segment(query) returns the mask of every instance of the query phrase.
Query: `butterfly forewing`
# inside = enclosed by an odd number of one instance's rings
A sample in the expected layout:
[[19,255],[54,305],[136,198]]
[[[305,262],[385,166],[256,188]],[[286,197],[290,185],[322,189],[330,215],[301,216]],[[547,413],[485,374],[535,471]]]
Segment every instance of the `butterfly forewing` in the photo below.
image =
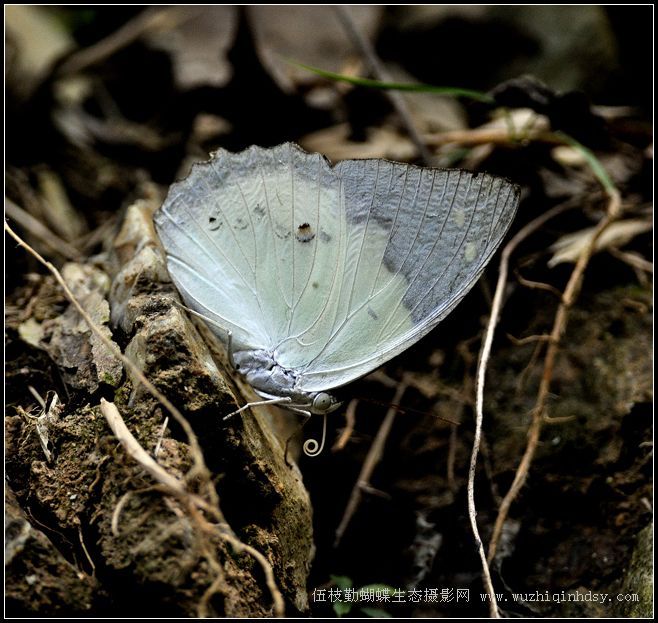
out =
[[304,368],[300,388],[307,390],[325,390],[348,382],[372,370],[408,347],[427,333],[458,304],[478,278],[509,227],[518,203],[518,189],[504,180],[488,175],[452,170],[425,169],[377,160],[343,161],[335,168],[343,183],[348,235],[348,247],[360,249],[347,264],[341,298],[348,311],[339,317],[322,352]]

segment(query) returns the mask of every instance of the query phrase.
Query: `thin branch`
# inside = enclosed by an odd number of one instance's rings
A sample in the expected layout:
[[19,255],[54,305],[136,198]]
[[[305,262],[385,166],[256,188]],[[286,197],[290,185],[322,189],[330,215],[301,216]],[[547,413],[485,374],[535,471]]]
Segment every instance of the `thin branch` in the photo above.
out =
[[152,458],[142,447],[126,426],[118,410],[114,404],[101,397],[100,410],[118,441],[121,443],[128,455],[141,465],[147,473],[166,488],[172,491],[178,497],[182,496],[187,494],[185,483],[171,475]]
[[[513,133],[507,128],[476,128],[474,129],[467,129],[446,131],[424,135],[423,139],[428,144],[434,146],[438,146],[455,143],[468,146],[475,146],[485,144],[493,144],[506,145],[514,142],[534,140],[540,140],[547,133],[537,130],[533,130],[529,131],[521,137],[517,134]],[[551,139],[550,142],[560,144],[557,140]]]
[[494,526],[487,558],[490,564],[494,558],[499,540],[511,505],[525,483],[529,469],[539,442],[540,435],[545,419],[545,409],[560,341],[566,329],[568,313],[576,299],[581,287],[583,276],[595,247],[595,243],[608,226],[619,217],[621,209],[619,192],[612,190],[609,194],[609,198],[606,216],[600,221],[591,240],[581,253],[569,279],[556,314],[544,362],[544,368],[535,404],[532,413],[532,420],[528,433],[528,443],[512,484],[502,500]]
[[353,432],[354,432],[356,408],[359,401],[356,397],[348,403],[344,416],[346,420],[346,426],[332,448],[332,452],[335,452],[343,450],[350,438]]
[[367,455],[352,491],[340,523],[335,533],[334,547],[338,546],[345,532],[361,501],[363,491],[369,486],[369,481],[376,466],[382,457],[385,444],[392,427],[393,422],[398,410],[395,405],[399,404],[409,384],[404,378],[398,385],[393,401],[393,405],[389,408]]
[[554,295],[560,300],[562,296],[562,292],[558,289],[551,285],[546,283],[529,280],[523,277],[518,270],[515,270],[515,275],[520,284],[530,289],[536,289],[543,290],[549,292]]
[[647,260],[639,254],[631,251],[623,251],[615,247],[611,247],[607,249],[611,255],[635,269],[646,272],[653,275],[653,263]]
[[5,212],[7,216],[15,221],[31,234],[44,243],[53,251],[66,259],[76,261],[81,259],[81,252],[69,243],[59,237],[33,216],[11,200],[5,197]]
[[495,329],[502,305],[504,292],[509,268],[509,258],[518,245],[527,237],[542,227],[544,223],[572,207],[572,202],[566,202],[551,209],[532,221],[520,230],[505,247],[502,252],[497,283],[490,316],[480,356],[477,372],[476,397],[476,425],[469,469],[467,492],[468,496],[468,511],[472,530],[482,565],[483,581],[489,597],[490,617],[499,618],[498,608],[488,563],[477,524],[474,487],[476,467],[480,444],[483,418],[483,407],[485,376]]
[[517,338],[511,334],[507,333],[506,336],[515,346],[521,346],[529,344],[533,344],[539,342],[547,342],[551,340],[551,336],[547,334],[533,335],[522,338]]
[[450,424],[450,432],[447,459],[447,468],[446,475],[449,489],[452,491],[457,491],[457,486],[455,478],[455,466],[457,447],[457,432],[458,424]]
[[119,520],[123,509],[133,495],[133,491],[130,490],[123,494],[119,501],[115,506],[113,512],[111,520],[111,531],[112,535],[116,537],[119,536]]
[[[372,72],[380,81],[391,82],[391,77],[379,59],[371,43],[360,31],[355,23],[346,6],[339,5],[334,7],[337,15],[355,45],[366,59]],[[418,150],[424,164],[430,166],[432,161],[432,156],[415,125],[404,97],[396,91],[385,91],[397,112],[409,135]]]
[[81,525],[78,525],[78,536],[81,547],[85,556],[91,567],[92,571],[92,576],[95,576],[96,570],[96,566],[85,544]]

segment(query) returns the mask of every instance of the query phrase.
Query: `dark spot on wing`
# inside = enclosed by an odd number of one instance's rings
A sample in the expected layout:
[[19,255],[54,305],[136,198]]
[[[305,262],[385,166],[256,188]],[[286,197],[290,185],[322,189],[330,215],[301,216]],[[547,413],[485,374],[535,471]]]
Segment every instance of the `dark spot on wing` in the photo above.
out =
[[312,287],[315,289],[317,289],[319,286],[318,282],[312,282]]
[[368,305],[367,311],[368,315],[375,320],[379,319],[378,318],[378,316],[373,309],[369,306]]
[[299,225],[297,229],[296,238],[299,242],[305,243],[309,242],[315,238],[315,233],[309,223],[306,222]]
[[210,231],[214,231],[218,230],[222,226],[223,222],[215,217],[211,216],[208,221],[210,226],[209,227]]
[[332,237],[323,230],[321,230],[319,236],[320,241],[324,243],[329,243],[332,239]]

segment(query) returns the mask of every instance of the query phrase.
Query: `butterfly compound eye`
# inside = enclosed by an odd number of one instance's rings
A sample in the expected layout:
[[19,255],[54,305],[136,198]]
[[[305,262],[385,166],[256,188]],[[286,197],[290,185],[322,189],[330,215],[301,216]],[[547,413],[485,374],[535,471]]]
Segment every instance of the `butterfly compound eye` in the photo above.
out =
[[332,406],[333,402],[332,397],[328,394],[323,392],[319,392],[315,397],[313,401],[313,409],[317,412],[322,412],[328,410]]

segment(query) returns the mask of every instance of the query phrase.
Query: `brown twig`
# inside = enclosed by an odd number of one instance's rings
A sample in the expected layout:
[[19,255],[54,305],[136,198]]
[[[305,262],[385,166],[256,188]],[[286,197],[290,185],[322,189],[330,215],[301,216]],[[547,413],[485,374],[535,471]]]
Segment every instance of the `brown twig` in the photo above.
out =
[[536,289],[543,290],[549,292],[554,295],[559,299],[563,298],[562,297],[562,292],[557,288],[551,285],[546,283],[529,280],[523,277],[517,269],[514,272],[517,279],[521,285],[526,287],[530,289]]
[[[379,80],[385,82],[391,82],[392,78],[379,59],[371,43],[360,31],[355,23],[346,6],[339,5],[334,7],[337,15],[356,47],[360,50],[370,67],[372,74]],[[416,147],[425,165],[431,165],[432,156],[415,125],[403,95],[396,91],[388,90],[384,92],[393,105],[408,133],[410,138]]]
[[550,341],[551,336],[547,334],[533,335],[522,338],[517,338],[511,334],[507,333],[506,336],[515,346],[521,346],[529,344],[533,344],[538,342],[542,343]]
[[338,546],[348,526],[360,503],[364,489],[368,487],[372,473],[382,457],[385,444],[392,427],[393,422],[398,410],[395,405],[399,404],[409,384],[405,378],[398,385],[393,401],[393,405],[388,410],[363,464],[358,478],[353,488],[340,523],[335,533],[334,547]]
[[618,192],[610,191],[606,216],[599,223],[590,241],[581,253],[572,272],[557,310],[544,362],[544,367],[535,405],[532,411],[532,420],[528,433],[528,440],[525,452],[518,467],[512,484],[503,499],[494,525],[487,558],[489,564],[493,560],[506,518],[512,503],[525,483],[529,469],[538,445],[544,419],[547,400],[560,341],[566,329],[568,314],[578,295],[584,274],[598,239],[608,226],[619,217],[621,206]]
[[446,477],[447,475],[448,486],[451,491],[456,491],[457,487],[455,476],[455,465],[457,445],[457,429],[458,425],[454,424],[450,424],[450,429],[449,442],[447,458],[447,470]]
[[472,395],[473,385],[470,370],[473,362],[473,358],[466,342],[461,342],[458,349],[464,361],[465,367],[462,383],[462,388],[455,399],[458,406],[458,410],[455,417],[456,423],[450,423],[450,432],[447,459],[447,479],[449,488],[453,491],[457,490],[457,485],[455,477],[455,465],[457,449],[457,431],[459,423],[462,421],[463,412],[466,405],[472,405]]
[[542,130],[531,129],[520,132],[511,132],[509,128],[478,128],[474,129],[455,130],[423,135],[423,139],[426,144],[437,146],[454,143],[469,146],[475,146],[483,144],[491,144],[506,145],[512,143],[532,141],[538,141],[554,145],[563,145],[564,141],[552,133]]
[[76,261],[81,259],[81,252],[69,243],[60,238],[38,220],[11,200],[5,197],[5,211],[7,216],[15,221],[36,238],[47,245],[50,249],[66,259]]
[[355,416],[356,410],[359,400],[355,398],[350,401],[345,411],[346,426],[332,448],[332,452],[335,452],[343,450],[354,431],[355,425]]
[[[217,505],[210,505],[204,500],[188,490],[183,482],[172,476],[153,459],[141,446],[127,428],[118,410],[114,404],[101,399],[100,408],[115,435],[128,454],[141,465],[143,469],[153,477],[167,493],[179,499],[185,504],[189,514],[209,536],[217,535],[232,546],[236,551],[249,553],[261,566],[273,599],[275,615],[280,617],[284,615],[284,602],[276,583],[271,565],[263,555],[255,549],[239,540],[230,529]],[[202,510],[210,514],[217,523],[208,523],[197,510]]]
[[653,275],[653,263],[647,260],[639,254],[631,251],[623,251],[615,247],[611,247],[607,249],[611,255],[635,269],[646,272]]
[[92,571],[92,576],[94,576],[96,571],[96,566],[85,544],[81,525],[78,525],[78,537],[81,548],[87,560],[91,567]]
[[520,230],[504,248],[501,257],[498,279],[494,296],[491,313],[481,351],[477,372],[476,395],[476,425],[469,469],[467,492],[468,492],[468,507],[470,523],[482,565],[483,579],[489,598],[490,617],[499,618],[497,602],[491,579],[488,560],[485,555],[482,541],[480,537],[476,519],[476,511],[474,491],[475,475],[481,437],[483,414],[484,384],[486,371],[495,329],[503,301],[503,295],[508,276],[509,259],[512,253],[523,240],[543,226],[545,222],[572,207],[573,202],[569,201],[554,207],[532,221]]
[[123,494],[114,508],[111,519],[111,531],[112,535],[116,537],[119,536],[119,520],[124,508],[132,496],[134,492],[130,490]]
[[185,483],[171,475],[152,458],[142,447],[126,426],[118,410],[114,404],[101,397],[100,409],[117,440],[121,443],[128,455],[141,465],[144,470],[155,480],[178,497],[187,495]]
[[[516,397],[520,396],[527,379],[535,365],[539,357],[544,345],[548,341],[543,339],[535,341],[535,347],[527,363],[524,368],[518,376],[515,384],[516,386],[515,393]],[[550,335],[546,337],[550,340]]]

